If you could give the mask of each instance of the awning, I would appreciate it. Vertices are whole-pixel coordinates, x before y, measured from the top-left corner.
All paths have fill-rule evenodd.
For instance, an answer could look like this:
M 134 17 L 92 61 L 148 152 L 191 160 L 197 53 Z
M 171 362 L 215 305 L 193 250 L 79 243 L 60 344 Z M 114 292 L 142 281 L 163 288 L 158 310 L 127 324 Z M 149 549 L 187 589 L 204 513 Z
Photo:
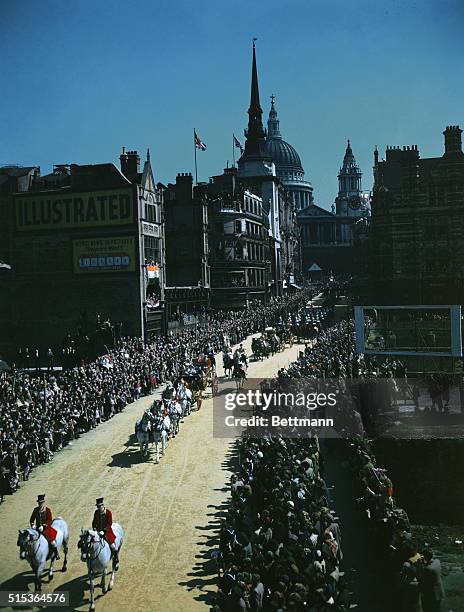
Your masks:
M 299 286 L 293 283 L 290 283 L 290 286 L 296 289 L 300 290 L 301 288 L 301 286 Z
M 313 263 L 308 269 L 309 272 L 317 272 L 322 271 L 322 270 L 317 263 Z

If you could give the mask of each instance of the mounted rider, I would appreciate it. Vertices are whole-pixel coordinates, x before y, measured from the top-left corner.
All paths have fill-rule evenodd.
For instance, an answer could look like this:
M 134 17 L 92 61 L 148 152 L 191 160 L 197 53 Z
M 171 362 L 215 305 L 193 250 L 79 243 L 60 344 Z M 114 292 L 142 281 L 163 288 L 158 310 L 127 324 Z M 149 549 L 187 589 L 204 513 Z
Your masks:
M 118 552 L 115 545 L 116 536 L 112 529 L 113 518 L 112 520 L 112 511 L 108 508 L 105 508 L 103 497 L 96 499 L 96 503 L 97 509 L 95 510 L 92 522 L 92 528 L 105 538 L 110 547 L 114 559 L 117 566 L 119 561 L 118 556 Z
M 56 542 L 57 532 L 52 526 L 53 518 L 51 508 L 45 505 L 45 494 L 39 494 L 37 500 L 37 505 L 33 510 L 30 519 L 30 527 L 38 530 L 46 539 L 50 547 L 50 553 L 54 555 L 56 560 L 60 559 Z
M 244 370 L 248 368 L 248 360 L 243 344 L 240 344 L 240 345 L 236 350 L 233 357 L 235 366 L 243 366 Z
M 166 386 L 163 392 L 162 393 L 162 399 L 167 401 L 173 399 L 175 393 L 175 389 L 174 386 L 171 381 L 167 381 Z

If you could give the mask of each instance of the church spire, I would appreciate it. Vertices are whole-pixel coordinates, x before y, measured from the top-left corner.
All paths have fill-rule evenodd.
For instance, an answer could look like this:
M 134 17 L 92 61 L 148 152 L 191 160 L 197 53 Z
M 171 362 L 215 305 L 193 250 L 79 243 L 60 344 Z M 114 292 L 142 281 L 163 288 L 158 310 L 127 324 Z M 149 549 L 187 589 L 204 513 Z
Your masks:
M 348 140 L 342 166 L 338 175 L 339 185 L 339 198 L 345 197 L 349 194 L 359 194 L 362 188 L 361 183 L 362 173 L 356 162 L 356 160 L 351 147 L 350 140 Z
M 259 93 L 258 77 L 257 73 L 256 56 L 255 39 L 253 39 L 253 47 L 252 70 L 251 93 L 249 113 L 252 112 L 258 112 L 262 114 L 262 110 L 260 106 Z
M 266 133 L 263 127 L 262 118 L 262 109 L 260 105 L 259 94 L 258 76 L 257 71 L 255 41 L 258 39 L 254 38 L 253 43 L 252 72 L 251 87 L 250 106 L 248 110 L 249 119 L 248 124 L 248 128 L 245 132 L 246 139 L 245 144 L 245 150 L 242 159 L 252 157 L 262 159 L 270 159 L 266 151 Z
M 351 166 L 356 166 L 356 162 L 351 146 L 349 138 L 348 140 L 344 158 L 343 163 L 343 168 L 347 168 Z
M 271 107 L 269 115 L 268 124 L 268 138 L 281 138 L 280 129 L 279 124 L 280 124 L 275 107 L 275 97 L 272 93 L 271 97 Z

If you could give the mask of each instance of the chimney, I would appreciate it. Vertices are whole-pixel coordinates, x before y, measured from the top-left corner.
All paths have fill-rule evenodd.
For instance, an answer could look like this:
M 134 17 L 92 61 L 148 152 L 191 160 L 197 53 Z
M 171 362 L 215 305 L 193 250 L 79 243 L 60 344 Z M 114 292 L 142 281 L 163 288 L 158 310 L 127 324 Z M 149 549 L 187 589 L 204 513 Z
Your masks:
M 176 189 L 175 189 L 177 201 L 186 203 L 191 202 L 193 193 L 193 178 L 191 173 L 178 173 L 176 180 Z
M 125 152 L 125 147 L 123 147 L 122 153 L 120 157 L 121 170 L 124 175 L 128 177 L 132 177 L 140 172 L 140 157 L 136 151 L 129 151 Z
M 462 150 L 461 135 L 462 131 L 457 124 L 454 126 L 447 126 L 443 133 L 445 137 L 445 152 L 444 156 L 462 156 Z

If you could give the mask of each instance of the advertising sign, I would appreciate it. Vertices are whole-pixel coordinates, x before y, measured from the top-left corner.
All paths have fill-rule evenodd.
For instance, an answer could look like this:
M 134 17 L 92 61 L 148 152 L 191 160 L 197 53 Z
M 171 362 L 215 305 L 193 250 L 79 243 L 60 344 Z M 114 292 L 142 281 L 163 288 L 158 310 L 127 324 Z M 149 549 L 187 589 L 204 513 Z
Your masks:
M 356 346 L 358 353 L 377 355 L 396 355 L 462 357 L 461 318 L 461 305 L 441 305 L 389 306 L 376 306 L 355 306 L 354 311 L 355 316 Z
M 159 226 L 155 224 L 148 222 L 143 221 L 141 225 L 142 225 L 142 234 L 145 235 L 155 237 L 159 237 L 160 235 Z
M 15 201 L 16 221 L 16 229 L 21 232 L 43 230 L 73 229 L 100 226 L 111 226 L 126 225 L 132 223 L 134 218 L 132 192 L 129 188 L 124 190 L 112 190 L 92 192 L 31 194 L 18 196 Z
M 73 240 L 73 269 L 76 274 L 86 274 L 108 272 L 135 272 L 136 268 L 136 248 L 135 239 L 132 235 L 127 237 L 99 238 L 94 238 Z

